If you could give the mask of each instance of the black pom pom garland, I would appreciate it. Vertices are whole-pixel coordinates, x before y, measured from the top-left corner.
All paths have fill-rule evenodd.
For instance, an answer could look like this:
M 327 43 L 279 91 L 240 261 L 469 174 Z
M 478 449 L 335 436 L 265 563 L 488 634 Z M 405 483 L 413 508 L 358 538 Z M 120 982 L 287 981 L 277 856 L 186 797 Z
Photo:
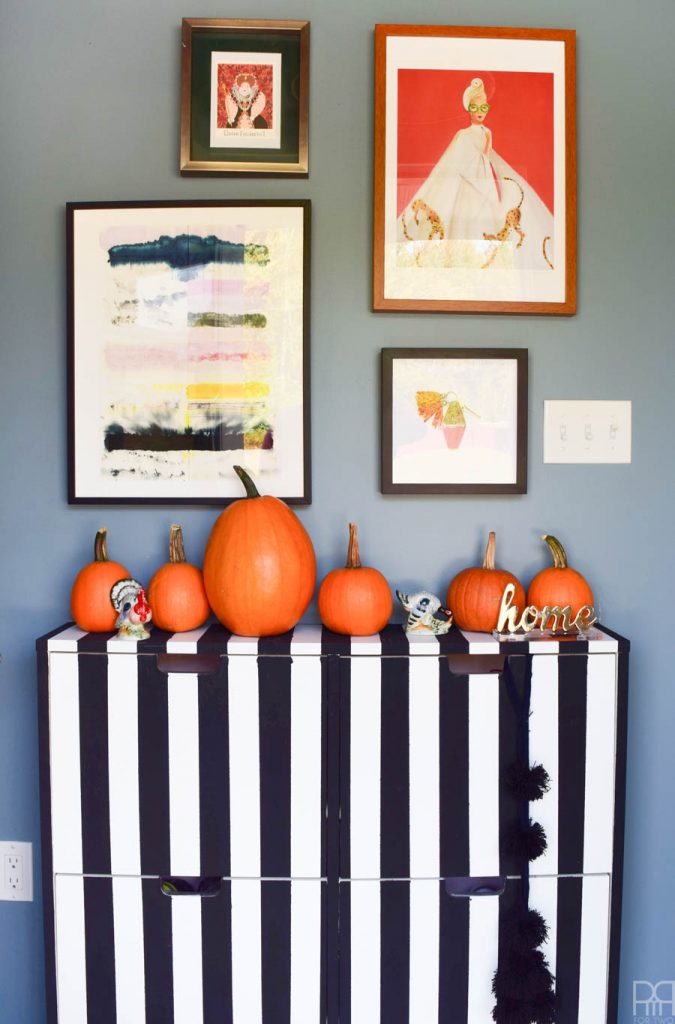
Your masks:
M 521 860 L 531 861 L 535 860 L 543 854 L 547 847 L 547 840 L 544 828 L 537 822 L 529 818 L 525 827 L 519 823 L 515 823 L 507 829 L 505 839 L 507 850 L 516 857 Z
M 550 778 L 545 768 L 540 764 L 535 764 L 531 766 L 526 766 L 519 761 L 510 766 L 506 773 L 505 783 L 510 792 L 518 799 L 530 802 L 541 799 L 550 788 Z

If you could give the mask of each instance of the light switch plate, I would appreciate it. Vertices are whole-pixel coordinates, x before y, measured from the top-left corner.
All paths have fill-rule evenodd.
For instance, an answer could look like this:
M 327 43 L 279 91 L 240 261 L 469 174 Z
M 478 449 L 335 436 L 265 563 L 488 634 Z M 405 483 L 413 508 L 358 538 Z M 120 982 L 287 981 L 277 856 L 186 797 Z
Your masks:
M 632 405 L 631 401 L 609 400 L 545 400 L 544 405 L 544 463 L 631 463 L 631 421 Z

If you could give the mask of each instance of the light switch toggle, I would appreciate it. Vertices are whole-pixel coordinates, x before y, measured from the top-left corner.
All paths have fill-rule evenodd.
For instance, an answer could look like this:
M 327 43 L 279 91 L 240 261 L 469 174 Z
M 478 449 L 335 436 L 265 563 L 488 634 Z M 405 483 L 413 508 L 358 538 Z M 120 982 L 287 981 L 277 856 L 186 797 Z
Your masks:
M 544 405 L 544 463 L 631 463 L 631 434 L 632 402 L 620 400 L 545 400 Z

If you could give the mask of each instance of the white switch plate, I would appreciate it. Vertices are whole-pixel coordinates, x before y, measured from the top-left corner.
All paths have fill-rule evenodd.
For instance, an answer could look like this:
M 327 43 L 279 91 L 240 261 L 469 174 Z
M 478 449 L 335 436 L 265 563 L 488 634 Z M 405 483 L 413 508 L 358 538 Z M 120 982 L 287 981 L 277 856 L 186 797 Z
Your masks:
M 544 405 L 544 463 L 631 463 L 631 401 L 607 400 L 545 400 Z
M 0 900 L 17 901 L 33 901 L 33 882 L 32 843 L 26 842 L 0 841 Z

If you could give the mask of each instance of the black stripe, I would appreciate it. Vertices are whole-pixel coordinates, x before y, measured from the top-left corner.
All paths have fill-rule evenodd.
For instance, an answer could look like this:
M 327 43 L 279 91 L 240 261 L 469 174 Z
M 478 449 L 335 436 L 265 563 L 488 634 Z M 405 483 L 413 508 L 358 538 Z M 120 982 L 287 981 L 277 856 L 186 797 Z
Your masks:
M 321 881 L 321 928 L 320 941 L 321 945 L 320 966 L 320 1021 L 329 1024 L 339 1024 L 338 947 L 338 931 L 339 917 L 337 909 L 338 884 L 336 880 L 331 887 L 335 895 L 335 915 L 328 907 L 328 883 Z
M 321 658 L 320 664 L 321 680 L 321 801 L 322 820 L 321 825 L 321 874 L 335 884 L 339 875 L 339 845 L 340 841 L 339 794 L 340 752 L 339 742 L 340 688 L 340 662 L 335 656 Z
M 628 660 L 627 647 L 624 647 L 618 656 L 615 785 L 613 860 L 611 883 L 611 903 L 608 1008 L 608 1021 L 616 1021 L 618 1014 L 618 1001 L 622 898 L 624 851 L 627 739 L 628 685 Z
M 380 1011 L 381 1021 L 387 1024 L 408 1024 L 409 1018 L 410 925 L 410 883 L 406 881 L 380 882 L 381 923 L 380 928 L 381 939 L 380 958 Z
M 221 890 L 218 896 L 201 899 L 202 925 L 203 1002 L 204 1010 L 203 1024 L 221 1024 L 232 1019 L 232 942 L 231 919 L 231 883 L 227 878 L 221 881 Z
M 439 1024 L 475 1024 L 468 1021 L 469 938 L 469 921 L 470 899 L 453 897 L 446 893 L 443 880 L 439 884 L 440 914 L 439 971 Z
M 258 641 L 258 655 L 290 656 L 290 648 L 293 636 L 293 629 L 282 634 L 260 637 Z
M 138 700 L 139 788 L 141 854 L 141 870 L 143 874 L 169 875 L 171 871 L 170 857 L 169 801 L 168 699 L 168 676 L 157 669 L 155 657 L 138 657 Z
M 470 875 L 469 854 L 469 735 L 468 731 L 469 705 L 468 676 L 451 674 L 446 657 L 440 657 L 439 662 L 439 764 L 440 872 L 442 876 Z
M 597 623 L 596 627 L 604 633 L 618 641 L 619 653 L 628 652 L 630 649 L 630 641 L 616 632 L 610 629 L 603 624 Z
M 339 1024 L 350 1024 L 351 1020 L 351 893 L 352 885 L 348 882 L 340 882 L 339 887 L 339 958 L 338 962 L 339 978 Z M 329 1024 L 335 1024 L 334 1020 L 330 1017 Z M 376 1020 L 371 1024 L 377 1024 Z
M 114 949 L 114 931 L 112 878 L 90 878 L 84 877 L 85 952 L 86 967 L 87 1019 L 94 1024 L 116 1024 L 115 954 Z
M 57 1024 L 53 876 L 51 813 L 50 745 L 49 736 L 49 664 L 46 643 L 47 638 L 43 638 L 43 642 L 38 641 L 38 710 L 40 801 L 43 921 L 45 950 L 45 983 L 47 1024 Z
M 174 635 L 174 633 L 160 629 L 152 625 L 150 638 L 145 641 L 139 642 L 139 651 L 147 652 L 151 644 L 153 652 L 166 653 L 166 644 Z
M 198 692 L 199 720 L 199 782 L 201 857 L 201 873 L 205 876 L 228 876 L 230 872 L 230 798 L 229 753 L 228 676 L 228 658 L 221 658 L 218 673 L 199 675 Z
M 558 656 L 559 693 L 558 712 L 559 746 L 558 819 L 558 870 L 560 874 L 582 873 L 583 868 L 585 796 L 587 677 L 587 658 L 583 656 L 568 656 Z
M 523 867 L 522 861 L 509 849 L 508 832 L 516 827 L 521 817 L 521 803 L 509 790 L 505 783 L 508 771 L 515 762 L 522 762 L 522 755 L 519 749 L 519 720 L 518 707 L 514 705 L 509 693 L 504 672 L 501 672 L 499 683 L 499 820 L 500 874 L 519 875 Z M 511 649 L 505 671 L 508 669 L 517 700 L 521 702 L 525 699 L 525 677 L 528 667 L 528 655 L 514 655 Z
M 262 881 L 261 886 L 261 922 L 262 937 L 261 960 L 262 990 L 262 1017 L 265 1024 L 288 1024 L 290 1020 L 290 970 L 291 952 L 290 947 L 291 925 L 291 881 Z
M 144 878 L 142 882 L 143 900 L 144 961 L 145 973 L 145 1005 L 148 1024 L 157 1024 L 173 1021 L 173 974 L 171 898 L 162 894 L 159 878 Z
M 262 877 L 290 877 L 291 871 L 290 839 L 291 813 L 291 659 L 287 657 L 263 657 L 258 657 L 259 703 L 260 787 L 261 870 Z
M 233 634 L 219 622 L 212 622 L 208 627 L 204 634 L 200 637 L 197 643 L 199 653 L 205 653 L 214 650 L 225 655 L 227 648 L 227 643 Z
M 108 660 L 106 656 L 78 655 L 80 756 L 83 874 L 109 874 L 111 870 L 108 747 L 108 691 L 107 668 Z
M 579 981 L 581 934 L 582 892 L 583 878 L 558 878 L 557 934 L 556 943 L 556 993 L 558 1004 L 557 1024 L 577 1024 L 579 1011 Z
M 100 633 L 87 633 L 77 641 L 77 647 L 78 653 L 97 654 L 107 654 L 107 641 L 117 636 L 117 630 L 113 630 Z
M 323 655 L 333 654 L 345 658 L 349 658 L 351 653 L 351 637 L 344 635 L 335 633 L 323 626 L 321 636 L 321 651 Z
M 462 653 L 469 653 L 469 642 L 459 628 L 453 623 L 448 633 L 437 638 L 439 642 L 441 654 Z
M 410 874 L 409 807 L 409 707 L 408 658 L 382 658 L 379 663 L 381 667 L 381 810 L 380 870 L 382 878 L 408 878 Z
M 379 633 L 381 644 L 382 656 L 408 656 L 410 652 L 409 643 L 404 627 L 400 625 L 389 624 Z
M 339 777 L 340 792 L 339 801 L 340 854 L 339 873 L 341 878 L 349 878 L 351 873 L 350 842 L 351 759 L 350 755 L 351 739 L 351 658 L 339 658 L 338 664 L 340 693 L 340 754 Z

